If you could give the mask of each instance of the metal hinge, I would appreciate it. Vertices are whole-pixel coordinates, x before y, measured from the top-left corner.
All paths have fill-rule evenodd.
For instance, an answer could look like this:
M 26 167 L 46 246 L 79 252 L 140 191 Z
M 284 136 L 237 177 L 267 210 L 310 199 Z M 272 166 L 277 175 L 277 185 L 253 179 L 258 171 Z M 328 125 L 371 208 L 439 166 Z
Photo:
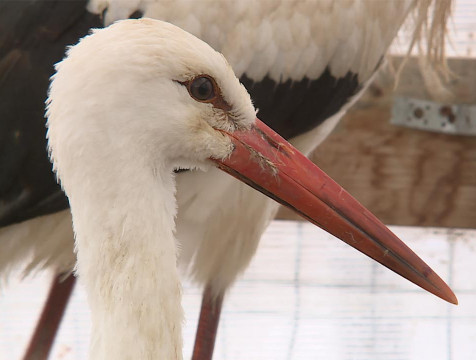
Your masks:
M 397 125 L 424 130 L 444 133 L 458 135 L 476 135 L 476 105 L 462 104 L 442 104 L 431 101 L 402 97 L 395 97 L 392 112 L 391 123 Z

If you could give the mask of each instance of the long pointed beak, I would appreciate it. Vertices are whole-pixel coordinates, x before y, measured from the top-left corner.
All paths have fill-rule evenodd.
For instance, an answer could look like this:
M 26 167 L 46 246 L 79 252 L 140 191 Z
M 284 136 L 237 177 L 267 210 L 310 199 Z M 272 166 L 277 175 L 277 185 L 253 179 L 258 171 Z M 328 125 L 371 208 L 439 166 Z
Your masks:
M 250 130 L 236 131 L 232 133 L 224 132 L 234 143 L 235 149 L 229 158 L 222 160 L 212 159 L 220 169 L 228 173 L 298 213 L 306 219 L 342 240 L 353 247 L 422 288 L 451 303 L 457 304 L 458 300 L 446 283 L 422 260 L 369 211 L 334 181 L 290 144 L 258 119 Z

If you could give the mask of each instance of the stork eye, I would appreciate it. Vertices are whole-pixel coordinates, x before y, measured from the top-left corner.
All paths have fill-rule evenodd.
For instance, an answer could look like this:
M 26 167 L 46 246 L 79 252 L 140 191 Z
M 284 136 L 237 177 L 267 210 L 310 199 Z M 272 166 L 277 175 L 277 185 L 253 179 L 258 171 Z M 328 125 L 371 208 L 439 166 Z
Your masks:
M 211 100 L 215 97 L 215 93 L 214 84 L 211 79 L 205 76 L 201 76 L 192 80 L 189 86 L 189 92 L 193 98 L 199 101 L 206 101 Z

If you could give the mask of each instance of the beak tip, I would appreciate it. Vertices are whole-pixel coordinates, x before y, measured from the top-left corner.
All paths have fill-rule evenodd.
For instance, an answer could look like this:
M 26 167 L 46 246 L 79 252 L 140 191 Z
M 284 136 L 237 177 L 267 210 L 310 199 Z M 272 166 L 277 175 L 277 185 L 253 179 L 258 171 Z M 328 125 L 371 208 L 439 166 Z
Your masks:
M 420 274 L 424 275 L 419 278 L 410 278 L 405 276 L 407 279 L 423 289 L 442 299 L 451 304 L 458 305 L 458 300 L 456 296 L 452 290 L 444 280 L 435 272 L 427 265 L 425 264 L 426 269 L 421 271 Z
M 455 294 L 451 291 L 450 295 L 449 293 L 448 299 L 444 299 L 446 300 L 450 303 L 454 305 L 458 305 L 459 303 L 457 298 Z
M 456 296 L 450 287 L 435 273 L 432 274 L 434 274 L 436 278 L 435 278 L 430 282 L 434 285 L 433 291 L 427 288 L 425 289 L 431 292 L 435 295 L 451 304 L 458 305 L 458 300 Z
M 428 268 L 429 271 L 422 271 L 427 282 L 427 284 L 416 284 L 451 304 L 458 305 L 458 300 L 452 289 L 450 287 L 440 276 L 429 267 Z M 432 289 L 423 285 L 427 285 L 431 284 Z

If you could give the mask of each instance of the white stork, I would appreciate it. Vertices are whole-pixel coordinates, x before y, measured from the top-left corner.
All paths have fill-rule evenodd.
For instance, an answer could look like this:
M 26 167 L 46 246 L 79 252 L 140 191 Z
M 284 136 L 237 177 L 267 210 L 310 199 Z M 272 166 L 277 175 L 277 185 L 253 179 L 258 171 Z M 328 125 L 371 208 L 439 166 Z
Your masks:
M 261 118 L 306 154 L 310 153 L 327 135 L 371 80 L 396 32 L 412 9 L 423 11 L 428 2 L 412 1 L 329 1 L 212 1 L 202 2 L 176 1 L 172 3 L 157 1 L 92 1 L 87 8 L 98 13 L 105 12 L 106 23 L 128 16 L 136 11 L 177 24 L 208 42 L 227 57 L 240 79 L 250 91 Z M 239 273 L 244 270 L 255 252 L 261 234 L 278 207 L 274 203 L 212 168 L 207 172 L 188 172 L 177 175 L 178 197 L 177 236 L 183 248 L 180 259 L 196 280 L 206 286 L 205 307 L 215 297 L 220 299 Z M 29 173 L 23 174 L 17 185 L 5 196 L 3 190 L 13 188 L 0 183 L 4 202 L 0 224 L 7 227 L 0 230 L 0 246 L 9 251 L 0 251 L 0 267 L 7 268 L 30 251 L 34 254 L 31 266 L 53 264 L 59 272 L 70 270 L 73 262 L 69 212 L 57 213 L 28 221 L 28 228 L 22 221 L 57 211 L 67 206 L 62 193 L 56 188 L 48 169 L 41 172 L 42 186 L 37 193 L 28 182 Z M 71 43 L 92 25 L 99 26 L 99 18 L 78 10 L 85 7 L 85 1 L 60 3 L 31 1 L 31 8 L 41 8 L 45 17 L 51 12 L 59 12 L 58 17 L 41 27 L 38 33 L 52 43 L 65 41 Z M 22 66 L 22 51 L 12 51 L 7 58 L 6 65 Z M 31 10 L 21 12 L 22 16 L 30 15 L 35 21 L 42 18 Z M 43 142 L 29 140 L 38 149 Z M 62 46 L 55 46 L 56 55 L 62 51 Z M 18 111 L 30 110 L 21 103 Z M 210 343 L 204 353 L 211 353 Z M 25 6 L 25 1 L 15 6 Z M 20 136 L 29 131 L 20 131 Z M 15 135 L 16 127 L 10 131 Z
M 180 283 L 176 266 L 177 250 L 174 235 L 174 218 L 176 213 L 174 168 L 194 168 L 208 170 L 212 162 L 219 168 L 295 210 L 308 219 L 422 287 L 455 304 L 456 298 L 444 282 L 420 259 L 368 211 L 294 148 L 257 119 L 249 96 L 222 55 L 188 33 L 168 23 L 149 19 L 121 21 L 105 29 L 95 31 L 68 50 L 66 58 L 56 66 L 57 71 L 52 80 L 47 107 L 49 148 L 54 167 L 70 202 L 77 249 L 77 271 L 85 286 L 93 323 L 90 359 L 181 359 L 181 325 L 183 318 Z

